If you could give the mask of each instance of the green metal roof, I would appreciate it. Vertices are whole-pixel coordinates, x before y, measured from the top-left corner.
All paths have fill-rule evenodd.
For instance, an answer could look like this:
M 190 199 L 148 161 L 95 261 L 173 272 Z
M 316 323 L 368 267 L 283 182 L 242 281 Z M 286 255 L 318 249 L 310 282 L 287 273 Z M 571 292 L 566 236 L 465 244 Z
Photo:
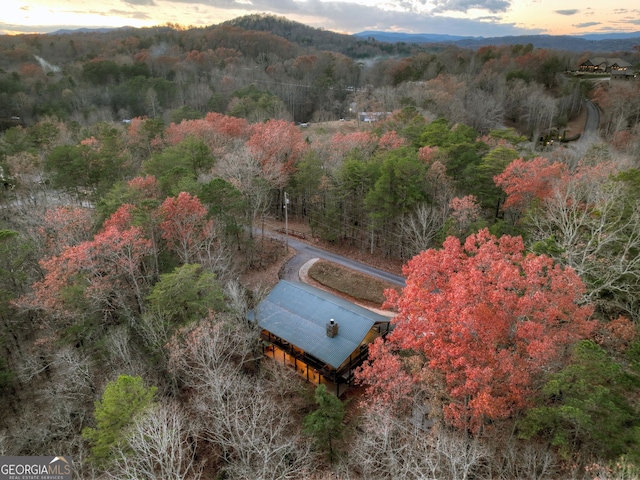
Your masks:
M 304 283 L 281 280 L 249 316 L 251 320 L 257 319 L 259 326 L 336 369 L 358 348 L 374 324 L 378 322 L 388 322 L 389 318 L 371 311 L 339 297 Z M 338 325 L 338 334 L 332 338 L 326 335 L 326 325 L 332 318 Z

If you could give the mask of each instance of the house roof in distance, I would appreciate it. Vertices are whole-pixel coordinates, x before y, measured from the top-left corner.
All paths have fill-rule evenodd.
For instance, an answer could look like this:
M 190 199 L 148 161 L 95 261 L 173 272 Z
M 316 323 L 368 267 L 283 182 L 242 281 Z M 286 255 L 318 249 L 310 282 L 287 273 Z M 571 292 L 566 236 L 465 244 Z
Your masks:
M 389 322 L 389 318 L 305 283 L 281 280 L 268 295 L 249 315 L 249 319 L 255 321 L 256 317 L 259 326 L 302 350 L 335 369 L 339 368 L 361 344 L 375 323 L 382 322 Z M 332 338 L 326 335 L 326 325 L 332 318 L 338 325 L 338 334 Z
M 599 65 L 604 65 L 607 67 L 616 66 L 620 68 L 627 68 L 632 66 L 630 63 L 618 57 L 592 57 L 583 63 L 583 65 L 590 65 L 594 66 Z

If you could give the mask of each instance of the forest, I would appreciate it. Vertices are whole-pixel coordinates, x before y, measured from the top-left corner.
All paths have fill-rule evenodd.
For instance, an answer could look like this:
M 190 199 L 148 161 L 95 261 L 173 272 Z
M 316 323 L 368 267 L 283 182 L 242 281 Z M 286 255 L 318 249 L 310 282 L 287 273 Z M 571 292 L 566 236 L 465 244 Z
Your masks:
M 69 455 L 77 478 L 154 479 L 425 479 L 640 479 L 640 81 L 571 73 L 591 55 L 517 44 L 467 49 L 450 45 L 391 44 L 313 29 L 278 17 L 252 16 L 205 28 L 165 27 L 60 34 L 0 36 L 0 412 L 0 455 Z M 288 259 L 283 243 L 265 238 L 264 225 L 284 225 L 285 197 L 288 220 L 306 228 L 313 244 L 403 266 L 406 288 L 387 291 L 383 308 L 395 313 L 393 332 L 369 345 L 369 359 L 357 372 L 358 399 L 339 398 L 264 355 L 264 344 L 247 315 L 277 282 L 277 268 Z M 586 132 L 587 101 L 598 107 L 598 131 Z M 640 49 L 609 53 L 640 68 Z

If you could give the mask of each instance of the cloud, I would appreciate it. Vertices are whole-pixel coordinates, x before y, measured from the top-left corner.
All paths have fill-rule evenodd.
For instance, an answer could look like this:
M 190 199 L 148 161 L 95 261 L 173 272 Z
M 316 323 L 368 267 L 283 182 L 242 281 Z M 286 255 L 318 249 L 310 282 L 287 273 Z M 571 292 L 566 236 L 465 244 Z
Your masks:
M 351 3 L 340 3 L 340 10 L 334 9 L 327 5 L 325 11 L 316 11 L 320 23 L 311 25 L 337 31 L 358 32 L 368 30 L 386 30 L 403 31 L 409 33 L 439 33 L 466 36 L 499 36 L 533 34 L 541 33 L 541 30 L 521 28 L 514 24 L 500 23 L 499 19 L 494 17 L 482 19 L 455 18 L 443 15 L 436 15 L 432 13 L 409 12 L 385 10 L 376 7 L 364 8 L 360 5 Z
M 200 3 L 218 9 L 254 12 L 267 12 L 288 16 L 297 14 L 304 15 L 309 18 L 315 15 L 329 17 L 337 22 L 344 20 L 334 17 L 338 15 L 353 15 L 348 21 L 353 22 L 358 21 L 358 16 L 363 15 L 368 17 L 377 15 L 381 12 L 388 12 L 405 13 L 409 15 L 424 15 L 425 10 L 424 6 L 431 3 L 436 7 L 430 13 L 435 14 L 446 12 L 466 12 L 472 9 L 484 10 L 492 13 L 505 12 L 508 8 L 512 0 L 391 0 L 381 4 L 390 8 L 365 5 L 356 2 L 340 1 L 307 0 L 303 1 L 291 0 L 175 0 L 175 1 L 189 4 Z
M 573 26 L 577 28 L 587 28 L 599 25 L 601 25 L 601 22 L 583 22 L 585 23 L 574 24 Z
M 355 33 L 368 30 L 400 31 L 410 33 L 438 33 L 465 36 L 482 36 L 486 37 L 542 33 L 541 29 L 520 28 L 513 23 L 501 23 L 499 18 L 472 19 L 451 17 L 435 11 L 427 12 L 417 6 L 422 0 L 403 1 L 392 3 L 393 9 L 387 9 L 376 6 L 369 6 L 354 2 L 340 1 L 307 0 L 303 2 L 291 0 L 219 0 L 174 0 L 174 2 L 199 3 L 217 9 L 232 10 L 239 12 L 236 16 L 252 13 L 267 13 L 285 16 L 291 20 L 300 22 L 313 27 L 340 32 Z M 441 4 L 440 9 L 457 9 L 482 8 L 493 12 L 505 10 L 510 5 L 508 0 L 439 0 Z M 160 6 L 161 0 L 156 0 Z
M 123 0 L 123 2 L 130 5 L 141 6 L 156 6 L 154 0 Z
M 177 0 L 171 3 L 203 4 L 217 9 L 234 10 L 264 11 L 277 12 L 307 11 L 312 4 L 323 3 L 316 0 L 301 2 L 290 0 L 200 0 Z
M 485 10 L 494 13 L 505 12 L 510 5 L 510 0 L 435 0 L 436 8 L 432 11 L 436 13 L 450 11 L 467 12 L 472 9 Z
M 578 9 L 577 9 L 569 9 L 565 10 L 557 10 L 554 12 L 561 15 L 570 16 L 574 15 L 580 12 L 579 11 Z
M 151 20 L 152 17 L 145 11 L 129 11 L 115 10 L 111 10 L 102 16 L 112 16 L 121 18 L 125 18 L 141 20 Z
M 278 15 L 317 28 L 346 33 L 354 33 L 370 30 L 443 34 L 483 37 L 529 35 L 543 33 L 543 29 L 535 29 L 513 23 L 504 23 L 498 14 L 508 8 L 512 0 L 388 0 L 378 6 L 365 5 L 357 2 L 366 0 L 158 0 L 118 0 L 120 6 L 118 10 L 108 8 L 109 4 L 115 5 L 115 1 L 106 0 L 102 5 L 108 9 L 93 13 L 101 16 L 100 24 L 108 23 L 109 18 L 120 21 L 110 26 L 129 24 L 137 25 L 136 21 L 160 25 L 172 20 L 185 25 L 215 25 L 247 14 L 264 13 Z M 28 31 L 45 33 L 61 29 L 70 29 L 75 27 L 64 20 L 55 25 L 26 27 Z M 470 9 L 481 9 L 491 14 L 480 18 L 464 18 L 460 15 L 446 14 L 453 11 L 461 12 Z M 0 25 L 0 31 L 25 31 L 25 26 Z M 80 10 L 77 3 L 73 5 L 73 13 L 92 13 Z M 434 1 L 437 9 L 429 11 Z M 167 11 L 170 18 L 163 16 Z

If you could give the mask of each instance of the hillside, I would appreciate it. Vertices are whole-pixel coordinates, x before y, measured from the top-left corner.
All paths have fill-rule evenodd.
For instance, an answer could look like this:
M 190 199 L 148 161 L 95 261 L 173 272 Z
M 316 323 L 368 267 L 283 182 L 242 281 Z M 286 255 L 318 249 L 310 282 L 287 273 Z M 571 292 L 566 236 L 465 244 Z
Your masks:
M 351 35 L 347 35 L 310 27 L 284 18 L 271 15 L 248 15 L 224 23 L 248 30 L 269 32 L 287 39 L 302 47 L 313 47 L 322 50 L 338 51 L 353 57 L 369 56 L 376 50 L 381 50 L 386 53 L 403 54 L 436 47 L 434 44 L 450 44 L 465 48 L 477 49 L 486 46 L 531 44 L 536 48 L 543 48 L 576 52 L 632 52 L 634 47 L 640 45 L 640 33 L 588 35 L 583 36 L 539 35 L 506 36 L 500 37 L 482 37 L 460 36 L 425 33 L 411 33 L 379 31 L 364 31 Z
M 425 50 L 425 46 L 412 45 L 408 42 L 388 42 L 375 40 L 354 35 L 342 34 L 322 29 L 314 28 L 298 22 L 292 21 L 286 18 L 272 15 L 247 15 L 221 24 L 242 28 L 246 30 L 268 32 L 286 39 L 303 48 L 316 50 L 340 52 L 353 58 L 369 58 L 381 55 L 407 55 Z

